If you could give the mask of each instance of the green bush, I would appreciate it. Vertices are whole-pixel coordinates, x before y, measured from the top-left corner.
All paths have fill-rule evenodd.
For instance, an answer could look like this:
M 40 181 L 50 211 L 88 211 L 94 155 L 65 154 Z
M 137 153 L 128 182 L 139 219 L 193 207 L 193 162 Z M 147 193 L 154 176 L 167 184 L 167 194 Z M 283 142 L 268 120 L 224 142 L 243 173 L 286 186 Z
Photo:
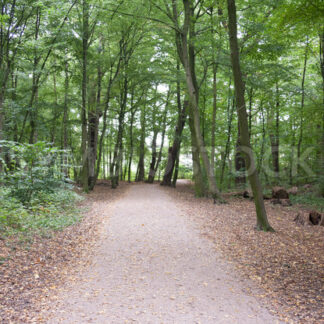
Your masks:
M 59 230 L 76 222 L 80 218 L 78 211 L 75 207 L 75 202 L 81 199 L 79 195 L 72 191 L 72 186 L 66 183 L 61 171 L 60 159 L 62 151 L 52 147 L 44 142 L 39 142 L 35 144 L 22 144 L 14 142 L 2 141 L 0 143 L 4 156 L 1 157 L 2 164 L 5 172 L 2 173 L 0 181 L 2 185 L 0 188 L 0 231 L 7 234 L 22 233 L 33 233 L 38 232 L 43 233 L 49 230 Z
M 9 191 L 4 189 L 0 190 L 0 231 L 4 231 L 8 227 L 21 228 L 21 223 L 24 218 L 28 215 L 28 211 L 17 199 L 13 198 L 8 195 Z
M 34 196 L 41 192 L 52 192 L 58 188 L 64 186 L 63 176 L 60 170 L 60 155 L 62 151 L 43 142 L 39 142 L 34 144 L 24 144 L 6 141 L 2 141 L 0 144 L 5 155 L 2 159 L 5 169 L 4 173 L 1 180 L 10 190 L 10 195 L 20 201 L 25 205 L 28 206 Z
M 49 231 L 62 229 L 75 223 L 80 219 L 80 212 L 75 206 L 75 202 L 82 200 L 82 197 L 70 190 L 61 188 L 52 193 L 46 192 L 40 192 L 32 199 L 28 208 L 24 206 L 22 202 L 15 198 L 10 196 L 10 190 L 1 188 L 0 191 L 0 232 L 10 235 L 10 234 L 21 233 L 36 233 L 43 234 Z

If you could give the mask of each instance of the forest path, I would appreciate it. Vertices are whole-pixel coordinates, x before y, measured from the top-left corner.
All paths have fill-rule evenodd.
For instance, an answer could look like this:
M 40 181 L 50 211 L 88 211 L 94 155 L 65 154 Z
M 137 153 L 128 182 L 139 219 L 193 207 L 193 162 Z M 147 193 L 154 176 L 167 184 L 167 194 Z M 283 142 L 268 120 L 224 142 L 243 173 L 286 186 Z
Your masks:
M 59 298 L 60 302 L 50 312 L 56 314 L 48 323 L 119 323 L 232 323 L 252 323 L 273 324 L 278 322 L 254 297 L 248 296 L 243 288 L 250 284 L 239 278 L 230 265 L 223 261 L 214 249 L 211 242 L 201 236 L 198 228 L 180 210 L 166 192 L 157 185 L 138 184 L 132 185 L 124 196 L 115 203 L 111 215 L 105 223 L 103 233 L 98 243 L 98 248 L 93 257 L 92 266 L 82 273 L 76 284 L 71 284 Z

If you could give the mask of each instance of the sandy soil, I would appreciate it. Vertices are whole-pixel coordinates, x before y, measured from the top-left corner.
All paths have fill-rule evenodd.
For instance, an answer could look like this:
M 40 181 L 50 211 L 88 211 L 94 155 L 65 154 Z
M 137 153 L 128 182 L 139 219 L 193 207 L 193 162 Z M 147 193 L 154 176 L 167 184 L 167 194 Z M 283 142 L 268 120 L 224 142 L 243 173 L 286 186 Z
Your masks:
M 263 323 L 280 323 L 256 299 L 246 292 L 247 287 L 251 288 L 251 282 L 240 277 L 230 264 L 226 263 L 213 247 L 212 243 L 201 235 L 198 226 L 179 210 L 175 203 L 159 185 L 131 185 L 125 195 L 114 204 L 103 224 L 103 231 L 97 243 L 91 266 L 78 275 L 78 282 L 71 282 L 58 297 L 58 302 L 52 306 L 49 314 L 43 315 L 51 318 L 47 323 L 204 323 Z M 103 207 L 102 213 L 106 213 Z

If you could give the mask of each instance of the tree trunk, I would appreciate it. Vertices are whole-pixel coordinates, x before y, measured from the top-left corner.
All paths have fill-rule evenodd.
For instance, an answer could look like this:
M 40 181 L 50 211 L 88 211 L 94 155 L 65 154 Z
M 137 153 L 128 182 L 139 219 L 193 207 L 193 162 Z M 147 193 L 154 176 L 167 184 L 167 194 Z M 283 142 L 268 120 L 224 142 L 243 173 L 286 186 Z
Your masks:
M 213 198 L 222 201 L 222 198 L 216 184 L 216 180 L 214 174 L 214 170 L 211 166 L 206 147 L 202 135 L 200 123 L 199 108 L 199 94 L 195 71 L 195 55 L 194 40 L 195 36 L 194 25 L 194 9 L 192 0 L 183 0 L 185 16 L 183 29 L 180 35 L 177 33 L 180 38 L 178 41 L 178 52 L 186 74 L 186 80 L 190 103 L 189 107 L 190 107 L 195 137 L 196 137 L 196 147 L 201 155 L 209 186 L 209 190 Z M 188 33 L 190 38 L 188 43 Z
M 162 128 L 162 134 L 161 136 L 162 138 L 159 152 L 157 155 L 156 151 L 154 156 L 152 153 L 152 159 L 150 167 L 150 171 L 148 179 L 148 183 L 153 183 L 157 171 L 162 158 L 162 151 L 164 146 L 164 142 L 166 129 L 166 124 L 167 114 L 169 103 L 170 90 L 169 90 L 167 95 L 167 99 L 163 115 Z
M 134 119 L 136 111 L 133 106 L 132 109 L 131 114 L 130 131 L 130 148 L 128 166 L 128 181 L 130 184 L 131 180 L 131 168 L 132 164 L 134 147 L 132 146 L 134 145 L 133 140 L 133 129 Z M 133 98 L 133 93 L 132 95 L 132 100 Z
M 301 149 L 303 138 L 304 118 L 304 114 L 305 94 L 305 81 L 307 65 L 308 55 L 308 48 L 309 44 L 308 39 L 308 35 L 306 39 L 306 44 L 304 58 L 304 62 L 302 78 L 301 87 L 302 96 L 301 96 L 300 117 L 300 122 L 299 137 L 297 147 L 297 157 L 299 161 L 301 154 Z M 299 163 L 297 173 L 299 177 L 301 172 L 301 170 Z
M 152 148 L 152 155 L 150 164 L 149 173 L 147 181 L 149 183 L 153 183 L 155 174 L 155 166 L 157 158 L 156 142 L 158 133 L 158 128 L 156 125 L 156 109 L 154 106 L 153 111 L 152 121 L 153 129 Z
M 224 176 L 226 161 L 229 155 L 230 149 L 231 138 L 232 128 L 232 122 L 235 105 L 235 100 L 231 98 L 231 88 L 230 90 L 231 85 L 231 81 L 230 79 L 229 86 L 228 98 L 227 113 L 228 128 L 227 131 L 227 140 L 225 148 L 225 152 L 222 161 L 221 171 L 220 184 L 222 186 L 224 178 Z
M 208 189 L 204 180 L 202 168 L 200 159 L 200 155 L 198 150 L 197 148 L 198 146 L 196 142 L 197 140 L 197 136 L 195 135 L 195 131 L 192 113 L 192 111 L 188 106 L 189 118 L 189 124 L 191 137 L 192 147 L 192 155 L 193 171 L 193 175 L 195 194 L 198 197 L 202 197 L 207 195 Z
M 120 109 L 118 121 L 118 128 L 117 139 L 114 151 L 114 154 L 112 164 L 110 168 L 110 172 L 111 184 L 113 189 L 117 188 L 119 181 L 120 171 L 122 170 L 123 148 L 124 121 L 126 108 L 128 91 L 128 80 L 127 75 L 125 72 L 123 83 L 123 89 L 120 95 Z M 126 70 L 127 62 L 125 62 L 126 64 L 124 67 Z
M 40 73 L 38 70 L 38 66 L 40 59 L 40 57 L 37 52 L 37 47 L 35 47 L 34 52 L 33 74 L 32 79 L 32 86 L 31 97 L 29 105 L 30 109 L 31 107 L 30 114 L 30 123 L 31 131 L 29 141 L 30 144 L 36 142 L 36 138 L 37 136 L 36 132 L 37 124 L 37 119 L 38 109 L 37 104 L 39 85 L 39 78 L 38 74 Z M 37 11 L 35 25 L 35 34 L 34 38 L 36 43 L 38 40 L 40 27 L 41 15 L 40 8 L 37 8 Z M 34 107 L 34 102 L 36 102 L 36 104 Z
M 144 179 L 145 172 L 144 165 L 145 145 L 146 125 L 146 120 L 145 116 L 146 112 L 146 108 L 144 105 L 141 110 L 141 135 L 140 142 L 139 159 L 137 171 L 136 180 L 137 182 L 145 180 Z
M 212 119 L 211 150 L 211 167 L 215 169 L 215 153 L 216 149 L 215 145 L 216 137 L 216 124 L 217 104 L 217 81 L 218 59 L 220 50 L 218 48 L 217 58 L 217 60 L 215 56 L 216 48 L 215 39 L 215 35 L 216 33 L 214 28 L 213 15 L 213 8 L 211 8 L 211 22 L 212 27 L 211 29 L 212 55 L 213 81 L 213 108 Z
M 235 0 L 227 0 L 228 7 L 229 35 L 231 58 L 234 79 L 236 100 L 237 106 L 236 104 L 240 128 L 240 132 L 241 143 L 248 154 L 245 155 L 249 178 L 256 208 L 257 220 L 257 229 L 265 231 L 273 231 L 272 227 L 269 225 L 263 199 L 263 192 L 262 187 L 257 170 L 256 169 L 254 158 L 250 143 L 249 133 L 246 109 L 244 94 L 244 85 L 241 72 L 238 43 L 237 38 L 237 24 Z
M 174 138 L 172 147 L 169 148 L 168 153 L 168 158 L 161 185 L 171 186 L 171 182 L 172 176 L 174 169 L 175 157 L 180 149 L 182 133 L 184 127 L 187 114 L 188 106 L 188 101 L 184 102 L 183 108 L 181 102 L 181 96 L 180 73 L 180 68 L 179 61 L 177 61 L 177 78 L 176 87 L 178 115 L 177 125 L 176 126 Z
M 320 127 L 321 131 L 321 135 L 319 140 L 320 142 L 320 153 L 321 151 L 320 158 L 319 166 L 320 184 L 320 188 L 322 197 L 324 197 L 324 145 L 324 27 L 321 34 L 320 35 L 320 62 L 321 66 L 322 84 L 322 97 L 323 95 L 322 102 L 322 124 Z
M 235 185 L 238 187 L 245 187 L 246 183 L 246 165 L 245 161 L 244 154 L 242 151 L 241 134 L 240 126 L 238 123 L 238 135 L 236 144 L 235 163 L 235 172 L 236 170 L 235 179 Z
M 271 149 L 272 155 L 273 167 L 273 171 L 275 172 L 277 179 L 279 175 L 279 108 L 280 104 L 279 97 L 279 91 L 278 82 L 276 85 L 276 109 L 275 114 L 276 118 L 275 123 L 275 134 L 271 133 L 270 134 Z
M 67 152 L 68 146 L 68 121 L 69 117 L 68 113 L 68 109 L 69 97 L 68 99 L 69 93 L 69 81 L 68 66 L 68 62 L 66 58 L 65 65 L 65 77 L 64 98 L 63 119 L 62 132 L 63 130 L 62 139 L 62 149 L 64 150 L 63 155 L 63 172 L 66 177 L 70 176 L 69 175 L 68 168 L 68 156 Z
M 174 187 L 175 189 L 177 181 L 179 172 L 180 156 L 180 149 L 179 149 L 177 157 L 175 164 L 173 177 L 172 182 L 172 187 Z
M 88 150 L 87 143 L 88 138 L 87 121 L 87 82 L 88 84 L 87 75 L 87 63 L 88 53 L 89 31 L 89 7 L 88 0 L 83 0 L 82 7 L 83 22 L 82 45 L 82 102 L 81 113 L 82 135 L 81 151 L 82 157 L 82 172 L 81 181 L 84 191 L 87 192 L 89 191 L 89 186 L 88 182 L 89 176 Z
M 100 65 L 98 66 L 97 85 L 97 93 L 95 107 L 95 111 L 89 113 L 89 123 L 88 127 L 89 133 L 88 143 L 89 149 L 88 147 L 89 153 L 89 171 L 88 178 L 89 190 L 93 190 L 97 179 L 96 172 L 97 151 L 98 145 L 98 137 L 99 123 L 99 119 L 101 115 L 100 109 L 101 101 L 101 96 L 103 72 L 102 71 Z

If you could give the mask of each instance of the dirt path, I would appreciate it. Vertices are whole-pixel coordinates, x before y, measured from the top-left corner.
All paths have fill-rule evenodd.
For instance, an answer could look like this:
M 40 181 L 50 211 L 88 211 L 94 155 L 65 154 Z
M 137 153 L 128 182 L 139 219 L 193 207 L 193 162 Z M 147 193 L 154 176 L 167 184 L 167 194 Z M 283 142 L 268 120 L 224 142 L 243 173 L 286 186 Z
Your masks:
M 248 296 L 242 289 L 250 284 L 241 280 L 238 275 L 216 253 L 211 243 L 200 235 L 199 231 L 187 217 L 183 215 L 169 196 L 157 185 L 132 185 L 124 197 L 115 203 L 111 216 L 104 226 L 103 235 L 99 242 L 92 266 L 80 275 L 79 282 L 67 288 L 59 298 L 61 302 L 52 309 L 54 316 L 49 323 L 168 323 L 254 323 L 271 324 L 279 322 L 252 297 Z

